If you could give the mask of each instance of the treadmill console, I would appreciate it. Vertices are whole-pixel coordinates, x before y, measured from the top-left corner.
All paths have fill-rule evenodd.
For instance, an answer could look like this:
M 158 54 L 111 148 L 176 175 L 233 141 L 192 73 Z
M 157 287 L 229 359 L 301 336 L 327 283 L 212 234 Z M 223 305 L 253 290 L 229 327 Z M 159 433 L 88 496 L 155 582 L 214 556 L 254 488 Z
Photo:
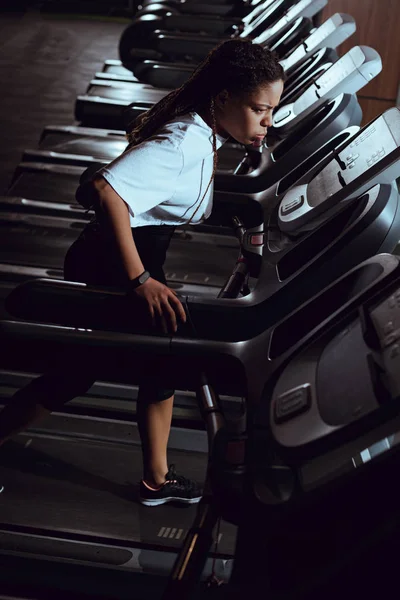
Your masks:
M 274 438 L 283 447 L 294 452 L 311 443 L 318 445 L 314 451 L 322 452 L 328 437 L 337 436 L 336 443 L 341 444 L 341 429 L 375 411 L 374 427 L 379 426 L 380 418 L 385 420 L 385 412 L 379 408 L 399 398 L 400 392 L 400 288 L 398 282 L 379 299 L 371 299 L 359 304 L 358 314 L 353 310 L 352 315 L 321 335 L 292 358 L 282 372 L 275 385 L 270 406 L 270 422 Z M 333 376 L 332 364 L 339 377 Z M 327 293 L 334 294 L 334 285 Z
M 301 17 L 312 18 L 327 5 L 328 0 L 301 0 L 287 10 L 286 14 L 279 19 L 262 33 L 254 38 L 254 42 L 260 44 L 267 43 L 272 36 L 278 33 L 284 26 Z
M 293 68 L 308 55 L 315 52 L 323 47 L 335 49 L 356 31 L 356 25 L 353 17 L 344 14 L 336 13 L 310 34 L 287 58 L 280 61 L 281 64 L 285 71 L 289 71 Z
M 344 148 L 337 152 L 331 160 L 307 183 L 296 186 L 287 192 L 281 202 L 278 211 L 278 220 L 280 229 L 291 234 L 317 225 L 312 221 L 322 214 L 326 213 L 344 199 L 348 200 L 360 195 L 368 189 L 378 183 L 391 183 L 400 176 L 400 109 L 395 107 L 388 110 L 364 128 L 349 140 Z
M 270 5 L 259 14 L 245 27 L 241 34 L 242 37 L 256 37 L 259 31 L 263 32 L 266 27 L 266 31 L 269 31 L 271 27 L 278 16 L 278 22 L 282 21 L 279 17 L 285 10 L 289 0 L 277 0 Z
M 364 46 L 355 46 L 327 70 L 298 97 L 296 101 L 278 109 L 274 116 L 273 127 L 282 127 L 301 114 L 306 114 L 315 108 L 325 99 L 330 99 L 342 93 L 355 93 L 381 72 L 382 64 L 380 56 L 374 49 Z
M 253 10 L 246 16 L 242 20 L 243 24 L 246 26 L 253 22 L 271 6 L 276 0 L 270 0 L 262 1 L 262 0 L 255 3 L 252 3 L 254 6 Z

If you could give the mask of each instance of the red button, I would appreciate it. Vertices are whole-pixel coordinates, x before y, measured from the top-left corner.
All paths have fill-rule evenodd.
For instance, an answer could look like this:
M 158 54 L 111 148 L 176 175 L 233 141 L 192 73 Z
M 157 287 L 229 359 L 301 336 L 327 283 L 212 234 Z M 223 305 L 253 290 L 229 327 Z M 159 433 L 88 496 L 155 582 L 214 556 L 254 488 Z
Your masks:
M 264 243 L 264 236 L 261 232 L 260 234 L 254 234 L 250 236 L 250 241 L 251 245 L 256 246 L 262 246 Z

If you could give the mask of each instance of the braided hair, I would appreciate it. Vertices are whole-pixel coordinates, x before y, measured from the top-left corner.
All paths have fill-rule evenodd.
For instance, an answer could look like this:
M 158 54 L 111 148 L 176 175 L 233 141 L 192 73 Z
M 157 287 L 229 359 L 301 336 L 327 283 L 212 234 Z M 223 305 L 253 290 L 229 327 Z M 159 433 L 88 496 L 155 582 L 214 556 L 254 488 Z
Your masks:
M 213 164 L 213 171 L 202 201 L 206 195 L 215 175 L 218 160 L 217 149 L 215 106 L 215 98 L 223 89 L 232 95 L 253 92 L 261 86 L 270 84 L 280 80 L 284 80 L 284 71 L 277 59 L 276 54 L 258 44 L 253 43 L 248 39 L 231 39 L 223 42 L 214 48 L 198 66 L 188 80 L 180 87 L 170 92 L 150 109 L 135 120 L 132 128 L 127 135 L 130 146 L 136 146 L 152 136 L 167 122 L 179 116 L 192 112 L 206 111 L 210 115 L 212 132 Z

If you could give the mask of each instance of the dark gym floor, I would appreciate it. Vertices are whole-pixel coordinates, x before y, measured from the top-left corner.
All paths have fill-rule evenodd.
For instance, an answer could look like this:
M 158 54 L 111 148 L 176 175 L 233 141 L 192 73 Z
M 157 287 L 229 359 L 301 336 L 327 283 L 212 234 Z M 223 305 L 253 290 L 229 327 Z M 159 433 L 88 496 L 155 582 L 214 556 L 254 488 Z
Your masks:
M 110 20 L 76 18 L 41 14 L 36 7 L 19 12 L 6 12 L 0 8 L 0 129 L 1 133 L 0 154 L 0 195 L 6 191 L 24 149 L 36 147 L 42 130 L 47 125 L 74 125 L 74 104 L 77 95 L 84 92 L 95 72 L 101 70 L 105 58 L 118 58 L 118 40 L 127 22 Z

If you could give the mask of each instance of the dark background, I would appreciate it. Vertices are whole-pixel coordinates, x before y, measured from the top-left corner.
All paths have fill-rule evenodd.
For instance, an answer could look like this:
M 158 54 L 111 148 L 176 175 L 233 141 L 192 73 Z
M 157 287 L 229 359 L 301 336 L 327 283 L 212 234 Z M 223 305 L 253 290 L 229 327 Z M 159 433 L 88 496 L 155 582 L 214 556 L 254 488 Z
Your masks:
M 0 7 L 0 194 L 4 193 L 24 150 L 36 147 L 43 128 L 47 125 L 71 125 L 76 123 L 74 116 L 74 104 L 77 95 L 84 93 L 91 78 L 100 70 L 105 58 L 118 58 L 118 46 L 119 36 L 130 21 L 119 17 L 91 17 L 87 15 L 53 14 L 40 11 L 40 2 L 13 2 Z

